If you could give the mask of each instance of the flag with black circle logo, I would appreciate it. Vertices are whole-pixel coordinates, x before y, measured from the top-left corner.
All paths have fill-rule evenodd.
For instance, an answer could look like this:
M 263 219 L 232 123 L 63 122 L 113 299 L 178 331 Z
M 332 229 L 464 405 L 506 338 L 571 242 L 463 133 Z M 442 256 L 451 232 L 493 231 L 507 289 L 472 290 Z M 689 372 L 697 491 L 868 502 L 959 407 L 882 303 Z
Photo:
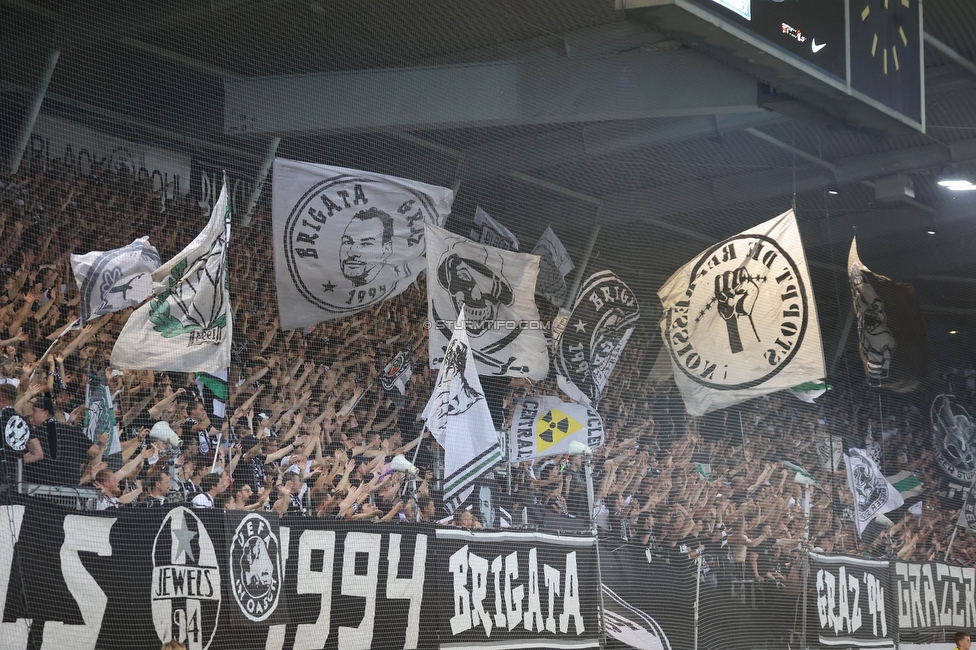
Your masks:
M 450 212 L 454 194 L 450 189 L 376 173 L 276 158 L 273 168 L 272 220 L 274 239 L 275 274 L 281 327 L 288 330 L 351 315 L 398 295 L 407 289 L 424 267 L 425 241 L 424 224 L 443 224 Z
M 675 272 L 657 293 L 664 307 L 660 324 L 664 344 L 670 355 L 676 381 L 689 414 L 698 416 L 759 396 L 824 378 L 825 370 L 817 311 L 800 234 L 792 209 L 779 216 L 711 246 Z

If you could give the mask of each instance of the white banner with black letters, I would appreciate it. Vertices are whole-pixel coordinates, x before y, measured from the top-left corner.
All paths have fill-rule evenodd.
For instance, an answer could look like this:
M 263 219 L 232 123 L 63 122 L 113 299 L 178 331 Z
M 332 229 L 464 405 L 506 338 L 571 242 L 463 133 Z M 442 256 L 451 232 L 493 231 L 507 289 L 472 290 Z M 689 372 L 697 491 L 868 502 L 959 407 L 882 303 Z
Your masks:
M 865 560 L 851 557 L 831 556 L 811 553 L 809 557 L 811 566 L 810 583 L 813 611 L 809 618 L 817 627 L 817 643 L 822 647 L 863 648 L 894 648 L 898 630 L 897 615 L 889 577 L 889 562 L 882 560 Z
M 424 268 L 425 224 L 443 224 L 450 212 L 454 196 L 452 190 L 415 181 L 375 173 L 276 158 L 274 163 L 272 212 L 276 284 L 281 327 L 288 330 L 350 315 L 402 293 Z
M 660 326 L 664 344 L 670 353 L 675 378 L 689 414 L 699 416 L 749 399 L 825 377 L 825 372 L 819 325 L 812 286 L 799 231 L 792 209 L 777 217 L 713 245 L 676 271 L 657 293 L 664 307 Z

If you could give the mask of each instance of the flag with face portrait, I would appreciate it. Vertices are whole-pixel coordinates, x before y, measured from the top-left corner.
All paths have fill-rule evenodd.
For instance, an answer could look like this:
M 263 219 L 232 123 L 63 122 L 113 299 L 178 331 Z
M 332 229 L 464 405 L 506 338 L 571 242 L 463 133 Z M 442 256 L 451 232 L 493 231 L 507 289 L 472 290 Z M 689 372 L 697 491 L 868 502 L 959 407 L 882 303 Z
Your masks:
M 452 190 L 415 181 L 369 172 L 281 159 L 274 161 L 272 212 L 276 282 L 281 328 L 292 329 L 351 315 L 402 293 L 424 268 L 425 224 L 442 225 L 450 212 L 453 196 Z
M 812 286 L 799 231 L 792 209 L 777 217 L 711 246 L 675 272 L 658 292 L 663 308 L 660 326 L 664 344 L 670 355 L 676 383 L 690 415 L 699 416 L 749 399 L 824 378 L 825 372 L 819 324 Z
M 848 270 L 853 302 L 857 319 L 859 339 L 859 351 L 870 386 L 890 389 L 896 392 L 911 392 L 923 382 L 933 368 L 929 350 L 926 327 L 914 289 L 910 284 L 897 283 L 868 269 L 858 257 L 856 237 L 849 251 Z
M 148 302 L 132 313 L 118 337 L 112 352 L 111 361 L 114 367 L 132 369 L 213 373 L 228 369 L 231 360 L 232 318 L 227 271 L 227 247 L 229 243 L 231 214 L 227 198 L 227 185 L 226 181 L 206 227 L 183 250 L 153 273 L 154 295 Z
M 148 241 L 148 236 L 144 236 L 123 247 L 107 251 L 95 251 L 80 255 L 71 255 L 71 265 L 80 293 L 79 311 L 82 325 L 93 318 L 137 305 L 150 296 L 153 288 L 152 274 L 161 264 L 159 253 Z
M 565 278 L 575 267 L 566 249 L 550 227 L 548 226 L 531 252 L 540 256 L 540 270 L 536 290 L 537 294 L 545 298 L 554 305 L 563 306 L 568 290 Z
M 448 344 L 437 378 L 434 390 L 421 416 L 430 432 L 445 451 L 445 473 L 443 492 L 445 508 L 450 512 L 470 497 L 479 478 L 488 473 L 502 458 L 498 438 L 479 378 L 465 322 L 463 312 L 452 327 L 453 335 Z
M 548 373 L 549 359 L 546 341 L 534 295 L 539 268 L 539 256 L 506 251 L 475 242 L 428 223 L 427 228 L 427 272 L 430 366 L 435 369 L 440 367 L 453 332 L 453 325 L 464 308 L 467 333 L 479 375 L 523 377 L 535 380 L 544 379 Z

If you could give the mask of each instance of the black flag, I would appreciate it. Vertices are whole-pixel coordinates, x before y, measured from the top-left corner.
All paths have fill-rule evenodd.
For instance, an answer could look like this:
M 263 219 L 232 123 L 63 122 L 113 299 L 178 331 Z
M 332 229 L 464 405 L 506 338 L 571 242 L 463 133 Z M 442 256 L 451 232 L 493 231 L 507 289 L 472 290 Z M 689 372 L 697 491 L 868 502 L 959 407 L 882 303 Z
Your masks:
M 924 322 L 914 288 L 908 284 L 895 282 L 884 276 L 873 273 L 859 260 L 855 238 L 850 249 L 848 269 L 854 307 L 857 318 L 859 337 L 859 350 L 870 385 L 902 393 L 914 391 L 932 371 L 933 366 Z

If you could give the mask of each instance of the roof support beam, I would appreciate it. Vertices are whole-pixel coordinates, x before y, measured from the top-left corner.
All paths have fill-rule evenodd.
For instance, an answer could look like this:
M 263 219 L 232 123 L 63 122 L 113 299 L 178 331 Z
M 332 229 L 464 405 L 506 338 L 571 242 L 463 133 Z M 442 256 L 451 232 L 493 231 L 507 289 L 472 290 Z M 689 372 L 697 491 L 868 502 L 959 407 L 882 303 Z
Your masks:
M 523 60 L 460 65 L 225 80 L 225 133 L 236 134 L 316 132 L 370 129 L 435 129 L 482 126 L 556 124 L 757 112 L 757 81 L 695 51 L 634 51 L 623 54 L 548 60 Z

